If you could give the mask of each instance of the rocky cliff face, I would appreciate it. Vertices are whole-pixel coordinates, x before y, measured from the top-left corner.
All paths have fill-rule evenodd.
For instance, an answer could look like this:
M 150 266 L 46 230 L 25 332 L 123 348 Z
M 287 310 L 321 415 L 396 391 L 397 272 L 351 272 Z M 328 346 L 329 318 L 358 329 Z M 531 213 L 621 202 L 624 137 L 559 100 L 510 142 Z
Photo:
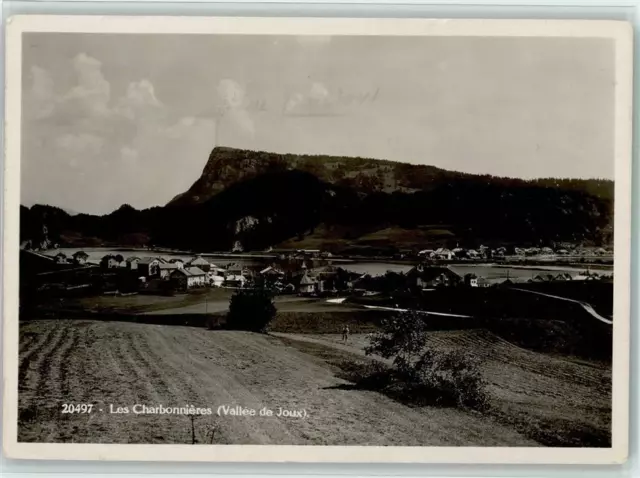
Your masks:
M 492 177 L 488 175 L 474 175 L 445 170 L 429 165 L 417 165 L 377 159 L 331 156 L 282 154 L 222 147 L 216 147 L 212 151 L 201 175 L 186 192 L 177 196 L 170 201 L 168 205 L 190 205 L 203 203 L 234 184 L 271 172 L 296 170 L 311 174 L 327 184 L 354 189 L 366 194 L 375 193 L 392 193 L 396 192 L 409 193 L 429 191 L 447 185 L 453 186 L 467 181 L 484 182 L 509 187 L 520 187 L 535 186 L 584 192 L 608 201 L 613 201 L 613 181 L 594 179 L 589 180 L 548 178 L 526 181 L 517 179 Z
M 195 204 L 204 202 L 235 183 L 255 177 L 268 172 L 296 170 L 312 174 L 326 183 L 349 187 L 355 187 L 365 192 L 390 192 L 399 191 L 408 192 L 423 189 L 436 181 L 444 179 L 454 179 L 468 175 L 448 171 L 426 165 L 414 165 L 374 159 L 342 157 L 282 154 L 243 150 L 217 146 L 211 153 L 200 178 L 184 193 L 174 198 L 169 204 Z

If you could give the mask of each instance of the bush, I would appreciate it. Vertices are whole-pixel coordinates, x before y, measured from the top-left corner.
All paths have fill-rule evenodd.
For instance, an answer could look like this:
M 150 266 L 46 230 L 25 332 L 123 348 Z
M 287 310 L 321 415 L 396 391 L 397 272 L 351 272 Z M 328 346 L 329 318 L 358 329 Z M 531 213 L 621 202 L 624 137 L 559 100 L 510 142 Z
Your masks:
M 485 384 L 480 373 L 479 361 L 474 357 L 461 350 L 453 350 L 436 353 L 426 351 L 412 369 L 408 382 L 410 394 L 419 396 L 424 394 L 426 398 L 433 399 L 436 403 L 476 409 L 484 409 L 487 405 L 487 397 L 485 391 Z
M 380 384 L 385 383 L 384 387 L 386 391 L 406 401 L 423 404 L 431 403 L 479 409 L 484 409 L 487 405 L 487 396 L 485 392 L 485 384 L 480 372 L 480 363 L 478 359 L 461 350 L 435 351 L 426 349 L 428 329 L 423 316 L 413 310 L 383 321 L 381 331 L 372 336 L 370 345 L 366 350 L 367 354 L 376 354 L 392 361 L 393 367 L 388 371 L 386 379 L 382 380 L 381 371 L 376 371 L 374 376 L 361 379 L 362 386 L 373 383 Z
M 264 289 L 255 289 L 251 290 L 237 290 L 231 298 L 229 310 L 227 317 L 227 327 L 236 330 L 245 330 L 257 332 L 265 332 L 268 325 L 274 318 L 276 314 L 276 310 L 271 293 Z

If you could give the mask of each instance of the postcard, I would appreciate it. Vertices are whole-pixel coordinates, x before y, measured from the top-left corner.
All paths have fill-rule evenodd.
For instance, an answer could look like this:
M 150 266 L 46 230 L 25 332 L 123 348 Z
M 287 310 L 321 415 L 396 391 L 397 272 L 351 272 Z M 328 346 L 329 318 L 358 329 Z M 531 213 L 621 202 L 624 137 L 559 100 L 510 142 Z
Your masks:
M 3 440 L 6 456 L 17 459 L 267 462 L 549 463 L 600 464 L 625 462 L 628 446 L 630 281 L 632 29 L 625 21 L 578 21 L 71 16 L 24 15 L 10 18 L 7 25 L 3 262 L 4 399 Z

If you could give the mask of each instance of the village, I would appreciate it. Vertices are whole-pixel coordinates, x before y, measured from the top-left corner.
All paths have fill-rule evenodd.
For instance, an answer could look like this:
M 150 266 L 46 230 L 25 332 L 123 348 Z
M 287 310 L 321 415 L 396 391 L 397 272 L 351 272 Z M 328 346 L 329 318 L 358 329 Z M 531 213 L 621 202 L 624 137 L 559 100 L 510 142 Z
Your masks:
M 307 297 L 332 297 L 344 295 L 369 295 L 384 291 L 422 291 L 445 287 L 488 287 L 512 284 L 518 282 L 550 282 L 576 280 L 600 280 L 609 278 L 605 271 L 593 272 L 589 270 L 573 275 L 563 271 L 534 271 L 528 276 L 510 276 L 507 269 L 506 277 L 486 277 L 476 272 L 486 269 L 478 268 L 466 273 L 455 270 L 455 262 L 447 263 L 455 254 L 469 258 L 477 251 L 470 250 L 423 250 L 406 272 L 398 273 L 389 271 L 380 275 L 350 271 L 348 264 L 335 263 L 329 254 L 314 250 L 302 250 L 276 255 L 272 262 L 264 261 L 259 265 L 246 265 L 240 261 L 217 265 L 201 255 L 196 255 L 189 258 L 154 255 L 132 255 L 125 258 L 122 254 L 108 253 L 97 260 L 81 249 L 69 255 L 62 251 L 47 255 L 33 251 L 22 252 L 41 260 L 36 275 L 40 276 L 39 287 L 43 289 L 55 288 L 68 290 L 87 289 L 87 293 L 120 294 L 144 293 L 149 294 L 164 294 L 183 293 L 193 289 L 208 287 L 237 289 L 254 288 L 266 288 L 277 294 L 294 294 Z M 498 256 L 506 251 L 479 248 L 483 258 Z

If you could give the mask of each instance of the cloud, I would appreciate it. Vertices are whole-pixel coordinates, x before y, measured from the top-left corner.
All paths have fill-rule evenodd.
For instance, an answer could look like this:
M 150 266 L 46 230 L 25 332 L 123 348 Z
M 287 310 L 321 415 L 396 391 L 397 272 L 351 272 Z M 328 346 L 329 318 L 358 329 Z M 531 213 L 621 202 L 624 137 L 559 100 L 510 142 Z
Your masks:
M 30 70 L 31 81 L 31 85 L 28 91 L 27 101 L 25 101 L 25 110 L 24 114 L 25 118 L 43 119 L 49 117 L 53 112 L 55 106 L 54 91 L 54 83 L 50 73 L 46 70 L 38 66 L 32 66 Z
M 73 61 L 73 66 L 77 74 L 78 84 L 71 89 L 62 99 L 62 102 L 75 103 L 85 114 L 96 115 L 108 115 L 110 112 L 108 104 L 109 104 L 111 91 L 110 85 L 103 75 L 101 69 L 101 62 L 83 53 L 76 56 Z
M 48 152 L 56 154 L 65 161 L 65 165 L 71 168 L 76 168 L 80 165 L 89 163 L 98 159 L 103 149 L 105 142 L 103 138 L 87 133 L 66 133 L 53 139 L 55 150 Z
M 144 117 L 157 116 L 161 116 L 164 106 L 157 98 L 155 94 L 155 90 L 153 85 L 148 79 L 144 79 L 137 82 L 131 82 L 128 86 L 126 95 L 120 99 L 115 111 L 129 119 L 134 119 Z
M 330 92 L 324 84 L 319 82 L 314 82 L 305 93 L 298 92 L 292 93 L 285 104 L 284 113 L 289 116 L 338 116 L 340 113 L 336 107 L 336 99 Z
M 255 135 L 255 124 L 248 110 L 248 101 L 243 87 L 238 83 L 231 79 L 223 79 L 218 84 L 217 90 L 219 98 L 222 100 L 222 116 L 229 119 L 244 133 L 252 137 Z
M 243 88 L 236 81 L 229 79 L 224 79 L 219 82 L 217 90 L 220 97 L 223 101 L 224 105 L 230 108 L 243 108 L 245 100 L 245 93 Z
M 152 82 L 145 78 L 129 81 L 123 94 L 114 97 L 112 87 L 102 70 L 102 62 L 81 52 L 72 61 L 72 70 L 75 74 L 74 81 L 59 93 L 55 93 L 55 83 L 49 71 L 38 67 L 32 68 L 29 88 L 25 88 L 25 106 L 28 112 L 25 125 L 24 165 L 23 200 L 28 203 L 46 202 L 68 208 L 107 213 L 126 202 L 141 208 L 163 203 L 189 187 L 194 178 L 200 173 L 201 161 L 187 161 L 188 166 L 183 166 L 184 158 L 207 158 L 215 139 L 216 123 L 214 118 L 174 117 L 170 110 L 158 97 Z M 244 91 L 235 84 L 229 83 L 222 86 L 221 92 L 234 120 L 245 129 L 251 130 L 253 126 L 242 107 Z M 51 172 L 46 181 L 40 179 L 44 163 Z M 85 203 L 82 208 L 73 202 L 81 197 Z
M 71 152 L 78 152 L 83 153 L 96 154 L 100 152 L 104 144 L 104 139 L 98 137 L 94 135 L 85 133 L 76 134 L 68 133 L 56 138 L 56 144 L 57 146 Z
M 123 146 L 120 151 L 120 156 L 123 162 L 130 164 L 136 163 L 139 157 L 138 151 L 128 146 Z

